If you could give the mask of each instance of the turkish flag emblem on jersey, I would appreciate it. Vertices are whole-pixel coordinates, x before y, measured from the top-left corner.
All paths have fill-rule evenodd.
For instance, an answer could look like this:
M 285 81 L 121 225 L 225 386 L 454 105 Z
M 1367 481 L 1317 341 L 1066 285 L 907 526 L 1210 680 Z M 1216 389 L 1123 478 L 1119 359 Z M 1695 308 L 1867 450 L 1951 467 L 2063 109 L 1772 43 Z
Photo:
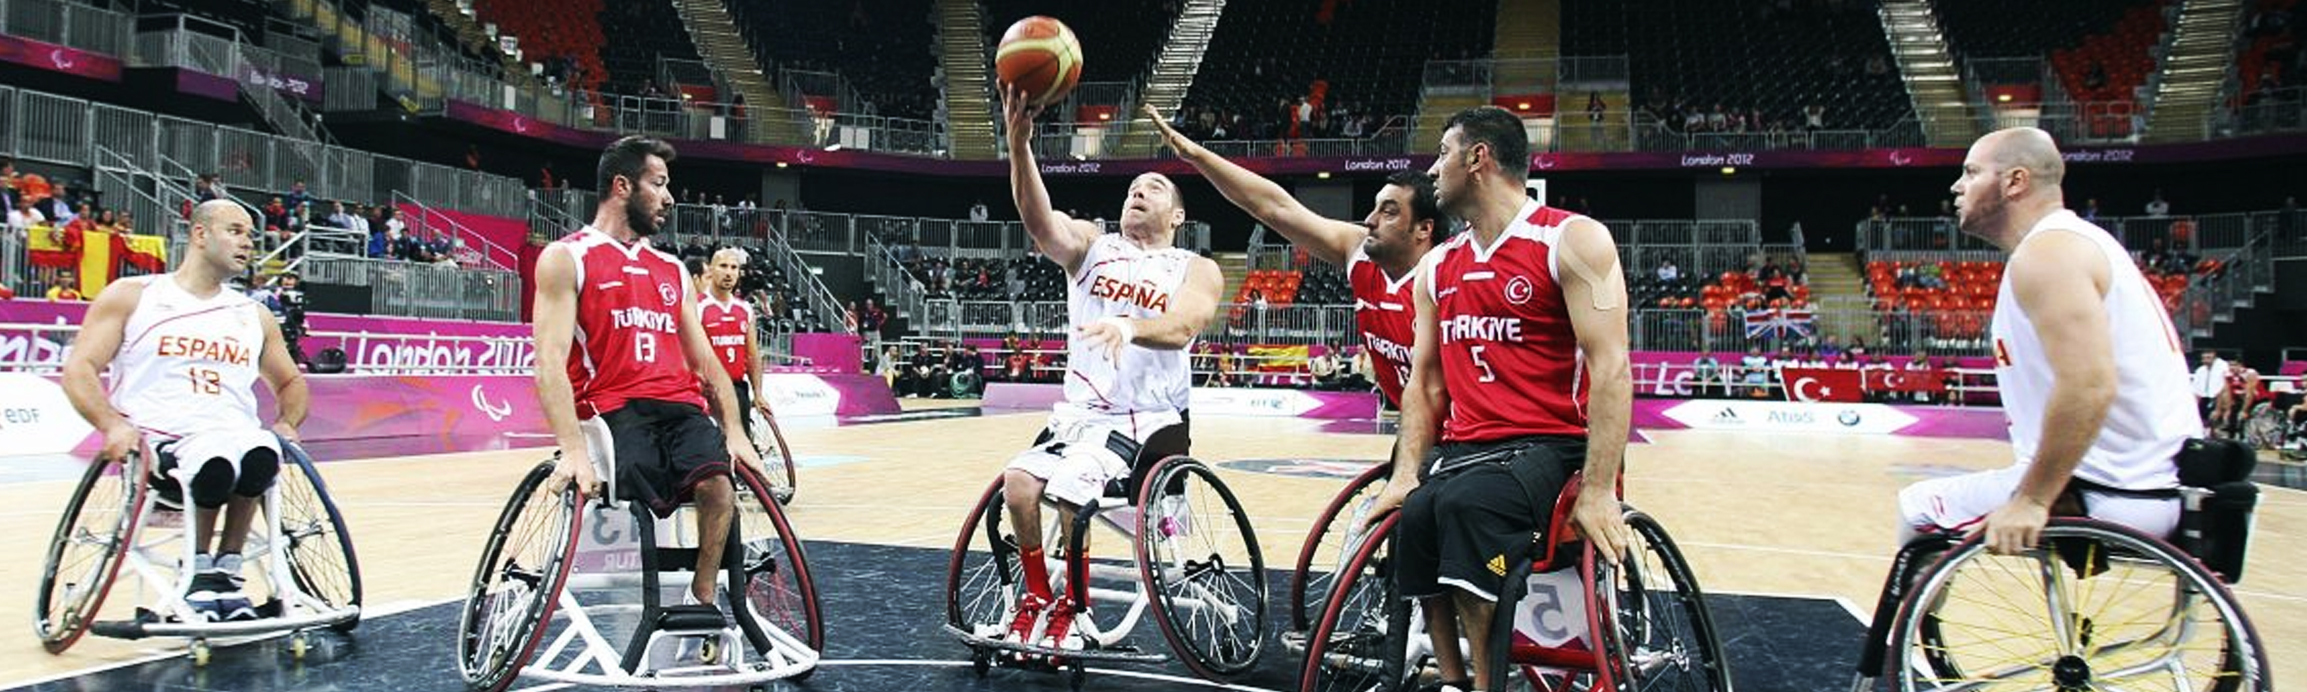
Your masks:
M 1781 373 L 1789 400 L 1801 402 L 1845 402 L 1856 403 L 1862 401 L 1863 372 L 1859 370 L 1822 368 L 1785 368 Z

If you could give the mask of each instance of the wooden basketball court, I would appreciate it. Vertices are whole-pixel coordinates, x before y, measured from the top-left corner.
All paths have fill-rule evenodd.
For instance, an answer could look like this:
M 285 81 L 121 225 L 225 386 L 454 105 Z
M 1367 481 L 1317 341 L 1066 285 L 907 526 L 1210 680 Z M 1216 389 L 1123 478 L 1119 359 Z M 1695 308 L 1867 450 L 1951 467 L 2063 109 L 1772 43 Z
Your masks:
M 1899 486 L 1927 476 L 2007 465 L 2008 445 L 1992 441 L 1829 435 L 1676 431 L 1641 431 L 1648 441 L 1629 446 L 1627 499 L 1665 522 L 1710 592 L 1810 596 L 1841 600 L 1862 613 L 1871 608 L 1894 547 L 1893 499 Z M 829 421 L 790 420 L 785 431 L 802 465 L 799 494 L 789 509 L 795 529 L 806 540 L 947 550 L 960 520 L 1007 458 L 1034 437 L 1044 413 L 996 413 L 837 427 Z M 363 567 L 370 622 L 462 597 L 486 530 L 519 476 L 548 453 L 534 449 L 327 462 L 321 468 L 346 516 Z M 1342 481 L 1254 472 L 1225 463 L 1242 460 L 1378 460 L 1387 453 L 1391 436 L 1319 432 L 1318 420 L 1208 417 L 1194 420 L 1194 456 L 1214 463 L 1252 515 L 1269 567 L 1286 569 L 1311 520 Z M 57 479 L 0 484 L 0 530 L 14 537 L 0 573 L 1 620 L 22 627 L 14 645 L 0 648 L 0 687 L 71 677 L 89 669 L 182 653 L 179 640 L 118 641 L 89 637 L 63 656 L 46 655 L 29 632 L 41 556 L 73 481 Z M 2269 487 L 2261 500 L 2242 600 L 2270 648 L 2277 680 L 2307 680 L 2307 493 Z M 943 573 L 886 574 L 876 591 L 883 599 L 940 602 Z M 966 659 L 958 644 L 888 646 Z M 106 606 L 108 618 L 133 606 L 133 591 L 121 589 Z M 455 663 L 445 659 L 394 661 L 392 665 L 438 667 L 454 679 Z M 880 630 L 937 638 L 935 621 Z M 363 651 L 387 631 L 365 624 L 352 637 Z M 1814 645 L 1842 657 L 1859 643 L 1819 640 Z M 843 648 L 877 658 L 875 641 L 850 641 Z M 454 617 L 420 628 L 453 638 Z M 1848 672 L 1805 689 L 1842 689 Z M 838 681 L 839 672 L 821 673 L 808 686 Z M 855 616 L 828 607 L 828 621 Z M 217 680 L 215 689 L 252 689 Z M 83 689 L 66 680 L 55 689 Z M 1003 687 L 1031 680 L 1004 678 Z M 1063 685 L 1054 678 L 1030 684 Z

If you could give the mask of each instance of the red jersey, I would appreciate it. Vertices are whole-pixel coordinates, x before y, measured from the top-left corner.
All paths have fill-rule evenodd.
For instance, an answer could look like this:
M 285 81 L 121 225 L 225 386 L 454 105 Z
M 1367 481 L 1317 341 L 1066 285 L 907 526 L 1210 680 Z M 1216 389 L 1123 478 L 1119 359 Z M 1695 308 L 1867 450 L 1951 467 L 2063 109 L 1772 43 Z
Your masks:
M 697 304 L 700 322 L 716 357 L 722 365 L 733 383 L 747 382 L 752 355 L 747 346 L 747 333 L 755 324 L 753 311 L 749 303 L 733 294 L 727 302 L 721 302 L 708 295 L 700 297 Z
M 1414 274 L 1392 279 L 1366 254 L 1365 248 L 1358 246 L 1347 262 L 1347 275 L 1353 293 L 1356 324 L 1371 362 L 1374 378 L 1383 396 L 1396 405 L 1400 406 L 1403 386 L 1409 374 L 1411 346 L 1415 343 L 1415 308 L 1410 291 Z
M 1455 442 L 1483 442 L 1530 435 L 1585 436 L 1587 392 L 1583 361 L 1558 280 L 1555 254 L 1564 223 L 1579 216 L 1529 201 L 1493 246 L 1484 249 L 1472 232 L 1463 232 L 1429 254 L 1421 269 L 1438 313 L 1441 367 L 1450 401 L 1440 439 Z
M 589 226 L 556 242 L 546 250 L 568 252 L 576 264 L 576 320 L 572 353 L 567 366 L 579 417 L 585 419 L 618 410 L 631 400 L 646 399 L 705 406 L 698 379 L 688 368 L 680 340 L 681 304 L 690 284 L 679 259 L 650 247 L 646 239 L 628 246 Z

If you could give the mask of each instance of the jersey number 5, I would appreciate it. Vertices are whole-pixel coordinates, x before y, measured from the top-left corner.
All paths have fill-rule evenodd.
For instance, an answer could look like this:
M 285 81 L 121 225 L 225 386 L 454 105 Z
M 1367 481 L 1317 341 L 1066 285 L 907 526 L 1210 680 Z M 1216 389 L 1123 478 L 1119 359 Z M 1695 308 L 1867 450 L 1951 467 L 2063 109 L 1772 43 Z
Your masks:
M 1484 373 L 1479 377 L 1478 381 L 1483 383 L 1494 382 L 1498 379 L 1493 369 L 1486 361 L 1482 355 L 1486 345 L 1474 345 L 1469 350 L 1469 355 L 1473 363 Z

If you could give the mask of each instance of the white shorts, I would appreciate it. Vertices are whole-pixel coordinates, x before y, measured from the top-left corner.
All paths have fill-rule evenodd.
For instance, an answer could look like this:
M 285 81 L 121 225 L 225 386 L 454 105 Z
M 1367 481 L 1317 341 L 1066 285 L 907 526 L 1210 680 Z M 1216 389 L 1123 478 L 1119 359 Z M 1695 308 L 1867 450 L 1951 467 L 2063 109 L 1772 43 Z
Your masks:
M 229 465 L 234 480 L 241 476 L 241 464 L 249 453 L 257 449 L 268 449 L 280 456 L 279 437 L 272 431 L 260 428 L 203 431 L 172 440 L 154 437 L 147 438 L 148 445 L 157 452 L 163 447 L 167 447 L 167 455 L 177 460 L 176 466 L 168 471 L 180 482 L 187 482 L 209 462 L 219 462 Z
M 1969 532 L 2010 499 L 2026 473 L 2027 466 L 2013 466 L 2007 468 L 1923 481 L 1908 486 L 1900 491 L 1898 501 L 1901 514 L 1901 543 L 1923 532 Z M 2085 490 L 2081 494 L 2088 515 L 2092 518 L 2128 526 L 2159 538 L 2171 536 L 2178 523 L 2182 506 L 2177 498 L 2142 498 Z
M 1127 477 L 1132 471 L 1133 458 L 1136 450 L 1127 448 L 1145 444 L 1156 432 L 1180 423 L 1182 418 L 1175 413 L 1157 414 L 1139 414 L 1131 417 L 1115 418 L 1075 418 L 1053 415 L 1046 432 L 1049 438 L 1013 457 L 1006 468 L 1023 471 L 1046 482 L 1045 495 L 1058 501 L 1078 506 L 1100 497 L 1109 482 Z M 1118 445 L 1115 436 L 1128 440 L 1132 445 Z

